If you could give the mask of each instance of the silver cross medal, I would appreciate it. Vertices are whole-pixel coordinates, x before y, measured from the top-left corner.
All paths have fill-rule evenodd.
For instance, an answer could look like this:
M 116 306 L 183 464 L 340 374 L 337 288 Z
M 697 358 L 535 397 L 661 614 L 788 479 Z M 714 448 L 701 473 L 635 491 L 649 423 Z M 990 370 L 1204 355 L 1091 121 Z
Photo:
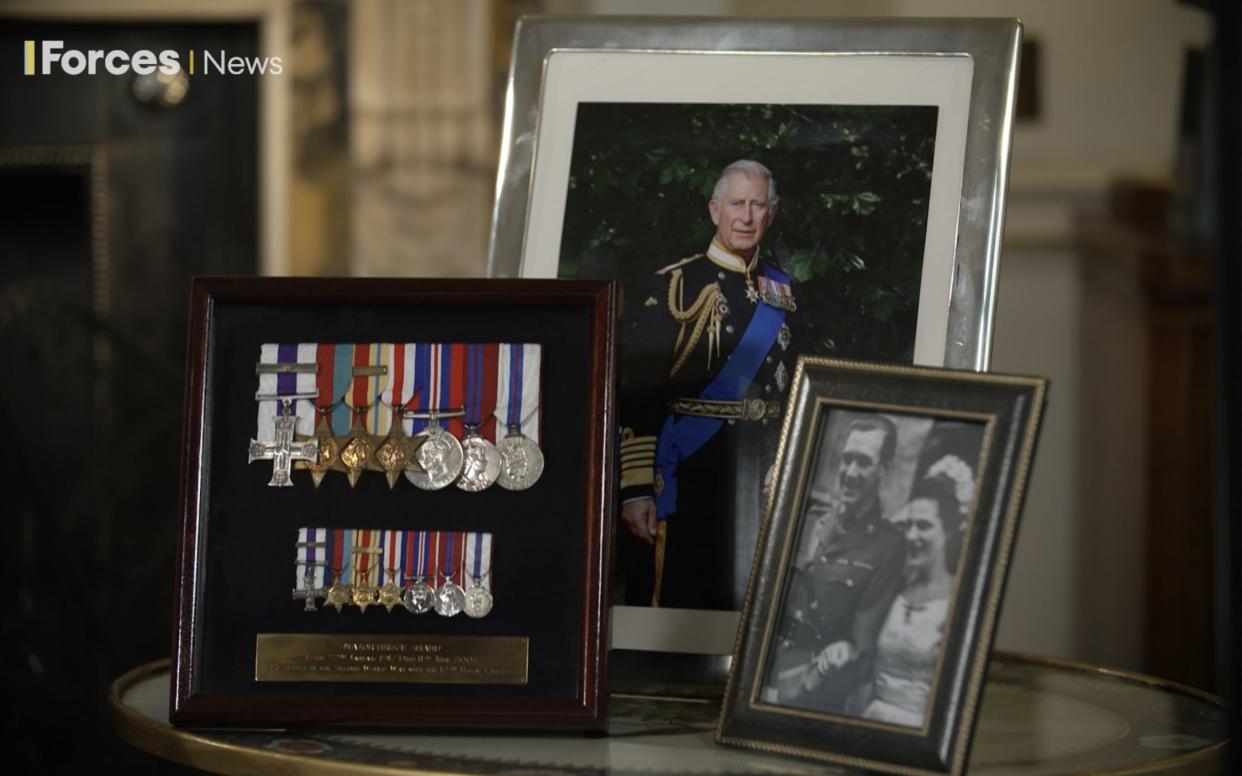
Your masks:
M 249 447 L 248 464 L 260 460 L 273 460 L 273 470 L 271 478 L 267 484 L 273 487 L 287 487 L 293 485 L 290 477 L 292 464 L 294 460 L 313 461 L 317 458 L 318 440 L 312 439 L 298 443 L 294 442 L 296 419 L 288 400 L 281 400 L 275 422 L 275 442 L 265 443 L 252 439 Z
M 303 575 L 303 588 L 292 591 L 292 597 L 295 601 L 300 600 L 304 602 L 304 611 L 311 612 L 316 610 L 316 598 L 323 598 L 326 590 L 315 587 L 315 576 L 313 567 L 308 567 L 308 571 Z M 322 566 L 325 564 L 314 564 L 318 566 Z

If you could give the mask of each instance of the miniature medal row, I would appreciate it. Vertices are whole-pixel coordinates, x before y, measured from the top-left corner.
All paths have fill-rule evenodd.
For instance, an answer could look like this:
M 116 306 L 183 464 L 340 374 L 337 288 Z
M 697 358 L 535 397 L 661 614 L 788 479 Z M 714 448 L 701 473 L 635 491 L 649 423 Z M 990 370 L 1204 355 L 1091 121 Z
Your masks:
M 292 486 L 292 468 L 307 468 L 317 488 L 329 471 L 344 472 L 352 488 L 364 471 L 384 472 L 391 489 L 402 476 L 422 490 L 439 490 L 455 483 L 462 491 L 479 492 L 495 483 L 511 491 L 530 488 L 542 474 L 545 459 L 539 445 L 541 410 L 540 374 L 541 345 L 522 343 L 299 343 L 262 345 L 256 369 L 259 378 L 257 431 L 248 448 L 248 463 L 269 459 L 274 467 L 268 486 Z
M 364 612 L 372 606 L 383 606 L 390 614 L 398 605 L 414 615 L 432 611 L 449 618 L 463 612 L 472 619 L 486 616 L 493 607 L 491 576 L 492 534 L 478 532 L 308 528 L 299 529 L 296 545 L 296 585 L 292 594 L 294 600 L 303 602 L 305 612 L 315 611 L 317 600 L 340 611 L 350 605 Z

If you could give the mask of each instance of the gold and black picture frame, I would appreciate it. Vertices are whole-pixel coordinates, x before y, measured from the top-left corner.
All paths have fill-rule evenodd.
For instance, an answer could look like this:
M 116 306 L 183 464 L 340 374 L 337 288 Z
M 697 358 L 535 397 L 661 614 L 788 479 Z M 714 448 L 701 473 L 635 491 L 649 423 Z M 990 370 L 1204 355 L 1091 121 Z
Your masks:
M 966 762 L 1047 391 L 1047 379 L 803 357 L 799 360 L 783 425 L 772 490 L 769 494 L 716 737 L 719 743 L 899 774 L 961 773 Z

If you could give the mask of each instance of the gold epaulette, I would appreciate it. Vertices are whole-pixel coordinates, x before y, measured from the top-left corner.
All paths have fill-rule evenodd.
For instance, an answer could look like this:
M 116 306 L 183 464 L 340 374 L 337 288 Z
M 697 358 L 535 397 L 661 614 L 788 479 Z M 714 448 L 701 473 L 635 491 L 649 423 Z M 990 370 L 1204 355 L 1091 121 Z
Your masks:
M 660 269 L 656 270 L 655 274 L 662 275 L 666 274 L 675 269 L 677 269 L 697 259 L 702 258 L 706 255 L 702 253 L 698 253 L 675 262 Z
M 657 436 L 636 436 L 632 428 L 627 427 L 622 430 L 620 449 L 621 471 L 621 489 L 636 486 L 653 486 L 654 461 L 657 441 Z

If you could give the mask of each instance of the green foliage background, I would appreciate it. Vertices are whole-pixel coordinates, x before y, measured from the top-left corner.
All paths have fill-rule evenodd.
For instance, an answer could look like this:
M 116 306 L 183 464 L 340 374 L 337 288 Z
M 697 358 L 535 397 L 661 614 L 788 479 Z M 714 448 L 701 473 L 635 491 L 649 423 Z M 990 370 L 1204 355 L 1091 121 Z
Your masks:
M 721 169 L 737 159 L 750 158 L 765 164 L 776 178 L 780 209 L 763 245 L 798 283 L 799 351 L 880 360 L 909 361 L 912 357 L 937 116 L 935 106 L 863 106 L 585 103 L 578 110 L 559 269 L 562 277 L 616 277 L 626 289 L 627 304 L 640 303 L 653 288 L 653 271 L 706 249 L 714 232 L 706 205 Z

